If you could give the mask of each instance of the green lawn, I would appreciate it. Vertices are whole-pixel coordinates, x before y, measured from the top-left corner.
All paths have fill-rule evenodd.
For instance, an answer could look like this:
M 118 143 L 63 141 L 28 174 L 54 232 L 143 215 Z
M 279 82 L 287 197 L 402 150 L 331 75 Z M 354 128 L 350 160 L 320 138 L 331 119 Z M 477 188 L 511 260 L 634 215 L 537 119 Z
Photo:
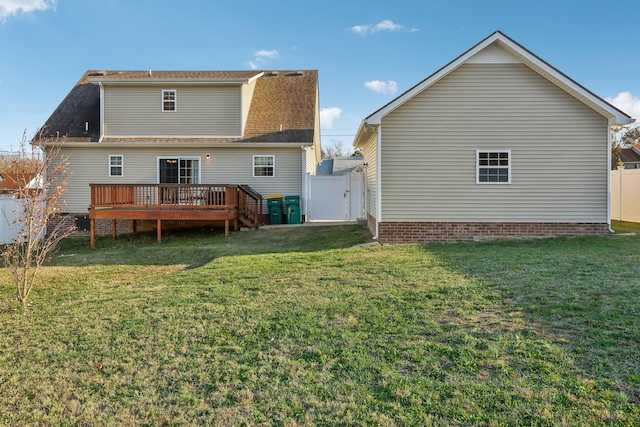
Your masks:
M 226 239 L 220 234 L 198 233 L 164 234 L 165 244 L 155 246 L 153 234 L 98 239 L 96 251 L 90 252 L 88 239 L 68 239 L 42 275 L 42 284 L 33 292 L 31 309 L 24 313 L 13 299 L 7 271 L 0 270 L 0 373 L 0 425 L 378 425 L 382 426 L 475 425 L 640 425 L 640 235 L 443 245 L 352 246 L 368 239 L 362 227 L 342 226 L 236 232 Z M 616 229 L 632 231 L 631 224 L 615 224 Z

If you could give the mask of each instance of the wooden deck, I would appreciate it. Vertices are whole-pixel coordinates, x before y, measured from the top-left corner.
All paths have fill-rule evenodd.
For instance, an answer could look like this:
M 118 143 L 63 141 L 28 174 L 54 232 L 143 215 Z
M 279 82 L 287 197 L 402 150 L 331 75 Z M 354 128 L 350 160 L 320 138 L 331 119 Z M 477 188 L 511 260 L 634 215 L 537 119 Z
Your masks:
M 260 215 L 262 211 L 262 196 L 246 185 L 210 184 L 90 184 L 91 192 L 91 204 L 89 208 L 89 215 L 91 231 L 91 247 L 95 249 L 95 220 L 112 220 L 112 236 L 116 238 L 116 220 L 157 220 L 157 241 L 161 244 L 162 220 L 174 220 L 185 221 L 194 220 L 225 221 L 225 235 L 228 235 L 231 225 L 237 230 L 239 221 L 252 228 L 258 228 Z

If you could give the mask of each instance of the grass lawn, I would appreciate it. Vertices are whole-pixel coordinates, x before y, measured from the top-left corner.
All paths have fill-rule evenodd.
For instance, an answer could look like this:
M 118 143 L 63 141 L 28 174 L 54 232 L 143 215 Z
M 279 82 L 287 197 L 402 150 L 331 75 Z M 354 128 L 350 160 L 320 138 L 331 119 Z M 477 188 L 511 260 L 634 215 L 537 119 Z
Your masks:
M 441 245 L 354 246 L 368 238 L 360 226 L 264 230 L 236 233 L 226 240 L 221 234 L 194 233 L 164 234 L 165 244 L 157 246 L 153 235 L 122 236 L 117 242 L 101 237 L 93 253 L 86 238 L 68 239 L 50 265 L 43 270 L 28 312 L 17 308 L 7 270 L 0 271 L 0 425 L 378 425 L 382 426 L 475 425 L 640 425 L 640 235 Z M 632 231 L 633 224 L 614 224 L 619 230 Z

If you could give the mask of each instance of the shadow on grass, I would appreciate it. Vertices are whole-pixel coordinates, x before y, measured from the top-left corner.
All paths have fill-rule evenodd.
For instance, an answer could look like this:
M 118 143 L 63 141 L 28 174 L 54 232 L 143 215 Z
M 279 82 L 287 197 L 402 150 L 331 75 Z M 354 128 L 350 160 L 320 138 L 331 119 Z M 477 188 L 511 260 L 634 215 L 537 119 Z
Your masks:
M 560 238 L 535 241 L 429 246 L 423 249 L 438 257 L 444 265 L 481 286 L 483 290 L 496 295 L 500 300 L 497 306 L 501 312 L 495 316 L 522 316 L 525 325 L 518 326 L 519 331 L 524 327 L 538 338 L 564 348 L 575 362 L 575 367 L 583 372 L 587 378 L 612 384 L 627 396 L 628 401 L 636 405 L 640 403 L 640 329 L 637 318 L 640 307 L 640 237 L 607 236 L 588 238 Z
M 162 244 L 157 245 L 155 233 L 136 233 L 120 235 L 115 241 L 109 236 L 102 236 L 97 238 L 95 251 L 90 249 L 89 237 L 75 237 L 64 240 L 49 264 L 53 266 L 114 265 L 164 265 L 181 264 L 191 268 L 197 268 L 221 257 L 229 256 L 295 252 L 309 252 L 350 247 L 371 239 L 367 227 L 356 225 L 283 228 L 243 231 L 231 233 L 229 237 L 225 237 L 222 231 L 215 229 L 191 229 L 164 231 Z

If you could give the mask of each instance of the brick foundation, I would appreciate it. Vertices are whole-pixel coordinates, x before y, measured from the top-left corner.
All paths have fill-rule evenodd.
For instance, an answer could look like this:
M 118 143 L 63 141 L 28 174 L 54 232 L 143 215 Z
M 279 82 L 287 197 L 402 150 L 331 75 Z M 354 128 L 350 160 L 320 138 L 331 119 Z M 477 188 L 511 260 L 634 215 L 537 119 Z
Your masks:
M 480 223 L 458 222 L 384 222 L 379 224 L 379 242 L 388 244 L 407 243 L 454 242 L 501 239 L 522 239 L 543 238 L 560 236 L 595 235 L 605 235 L 610 231 L 607 223 Z M 370 217 L 369 221 L 374 218 Z
M 76 236 L 90 236 L 90 231 L 88 219 L 85 222 L 83 219 L 88 217 L 88 213 L 84 213 L 69 213 L 58 215 L 51 219 L 48 229 L 53 230 L 57 225 L 57 224 L 64 221 L 65 225 L 72 225 L 76 227 L 86 225 L 86 230 L 77 228 L 73 235 Z M 95 223 L 96 231 L 96 235 L 112 235 L 112 220 L 96 220 Z M 132 220 L 116 220 L 116 230 L 117 234 L 130 233 L 134 231 L 134 225 Z

